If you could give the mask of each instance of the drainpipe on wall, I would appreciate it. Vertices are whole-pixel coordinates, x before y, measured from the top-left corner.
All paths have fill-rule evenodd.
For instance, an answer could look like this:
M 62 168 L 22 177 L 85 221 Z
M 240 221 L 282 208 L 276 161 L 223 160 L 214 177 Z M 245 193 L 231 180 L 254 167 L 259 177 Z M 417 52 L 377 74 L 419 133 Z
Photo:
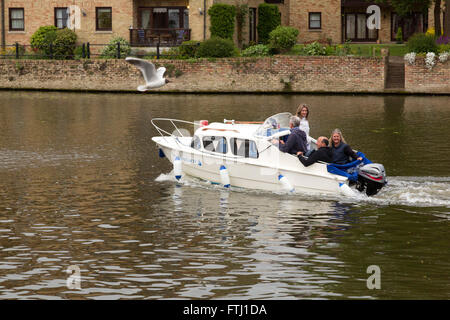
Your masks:
M 1 0 L 1 30 L 2 28 L 1 35 L 1 46 L 3 50 L 4 50 L 6 46 L 5 31 L 5 0 Z
M 203 3 L 203 21 L 204 19 L 203 24 L 203 40 L 206 40 L 206 14 L 207 16 L 206 7 L 206 0 L 204 0 Z

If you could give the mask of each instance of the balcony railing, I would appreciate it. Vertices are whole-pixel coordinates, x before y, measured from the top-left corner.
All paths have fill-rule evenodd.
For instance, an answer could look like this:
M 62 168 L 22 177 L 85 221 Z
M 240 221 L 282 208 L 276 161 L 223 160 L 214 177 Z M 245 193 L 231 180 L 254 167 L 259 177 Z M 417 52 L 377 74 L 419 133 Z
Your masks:
M 157 46 L 158 44 L 161 46 L 175 46 L 179 45 L 184 41 L 190 40 L 190 29 L 178 28 L 154 28 L 152 29 L 130 29 L 130 42 L 131 46 Z

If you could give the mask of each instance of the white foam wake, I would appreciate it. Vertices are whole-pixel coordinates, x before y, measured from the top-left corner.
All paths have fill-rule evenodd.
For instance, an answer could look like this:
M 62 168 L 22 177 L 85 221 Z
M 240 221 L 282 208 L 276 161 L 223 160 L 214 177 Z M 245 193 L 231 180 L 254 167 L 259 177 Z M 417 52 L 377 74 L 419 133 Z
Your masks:
M 450 177 L 388 177 L 388 185 L 383 188 L 376 196 L 369 197 L 362 193 L 357 193 L 356 197 L 350 198 L 342 198 L 342 196 L 317 195 L 295 194 L 295 197 L 299 197 L 312 200 L 330 200 L 343 201 L 347 203 L 368 203 L 380 205 L 400 205 L 420 207 L 445 207 L 450 208 Z M 154 181 L 161 182 L 166 181 L 177 182 L 183 185 L 205 188 L 217 189 L 218 185 L 212 185 L 209 182 L 185 176 L 178 182 L 174 177 L 172 173 L 162 174 Z M 245 192 L 253 194 L 266 194 L 267 192 L 237 188 L 232 188 L 233 191 Z
M 388 177 L 389 184 L 382 189 L 380 193 L 374 197 L 368 198 L 370 202 L 375 202 L 381 204 L 395 204 L 413 206 L 421 206 L 432 207 L 436 206 L 443 207 L 450 207 L 450 177 Z

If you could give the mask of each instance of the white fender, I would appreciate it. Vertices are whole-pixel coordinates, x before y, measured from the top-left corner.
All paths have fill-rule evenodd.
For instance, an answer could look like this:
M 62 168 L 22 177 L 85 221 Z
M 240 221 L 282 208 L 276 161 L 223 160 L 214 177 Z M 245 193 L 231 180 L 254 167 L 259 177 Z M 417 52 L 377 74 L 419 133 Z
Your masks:
M 227 168 L 223 165 L 220 168 L 220 173 L 222 185 L 226 188 L 229 188 L 230 186 L 230 179 Z
M 339 183 L 339 188 L 341 193 L 346 196 L 351 197 L 353 197 L 357 194 L 345 183 Z
M 173 169 L 174 177 L 178 180 L 180 180 L 182 176 L 182 164 L 181 160 L 178 156 L 174 158 L 173 165 Z
M 291 184 L 290 183 L 287 177 L 286 177 L 281 174 L 279 174 L 278 179 L 279 181 L 282 185 L 283 189 L 289 192 L 294 192 L 295 190 Z

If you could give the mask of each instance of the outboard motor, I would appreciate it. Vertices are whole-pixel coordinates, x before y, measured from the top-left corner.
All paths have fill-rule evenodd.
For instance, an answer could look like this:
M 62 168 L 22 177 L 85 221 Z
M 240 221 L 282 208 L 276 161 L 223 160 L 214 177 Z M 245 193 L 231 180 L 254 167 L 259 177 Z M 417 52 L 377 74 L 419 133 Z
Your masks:
M 387 183 L 385 170 L 383 165 L 375 163 L 370 163 L 359 168 L 358 173 L 358 180 L 356 186 L 357 190 L 361 192 L 366 191 L 367 196 L 371 196 L 377 194 L 383 186 Z

